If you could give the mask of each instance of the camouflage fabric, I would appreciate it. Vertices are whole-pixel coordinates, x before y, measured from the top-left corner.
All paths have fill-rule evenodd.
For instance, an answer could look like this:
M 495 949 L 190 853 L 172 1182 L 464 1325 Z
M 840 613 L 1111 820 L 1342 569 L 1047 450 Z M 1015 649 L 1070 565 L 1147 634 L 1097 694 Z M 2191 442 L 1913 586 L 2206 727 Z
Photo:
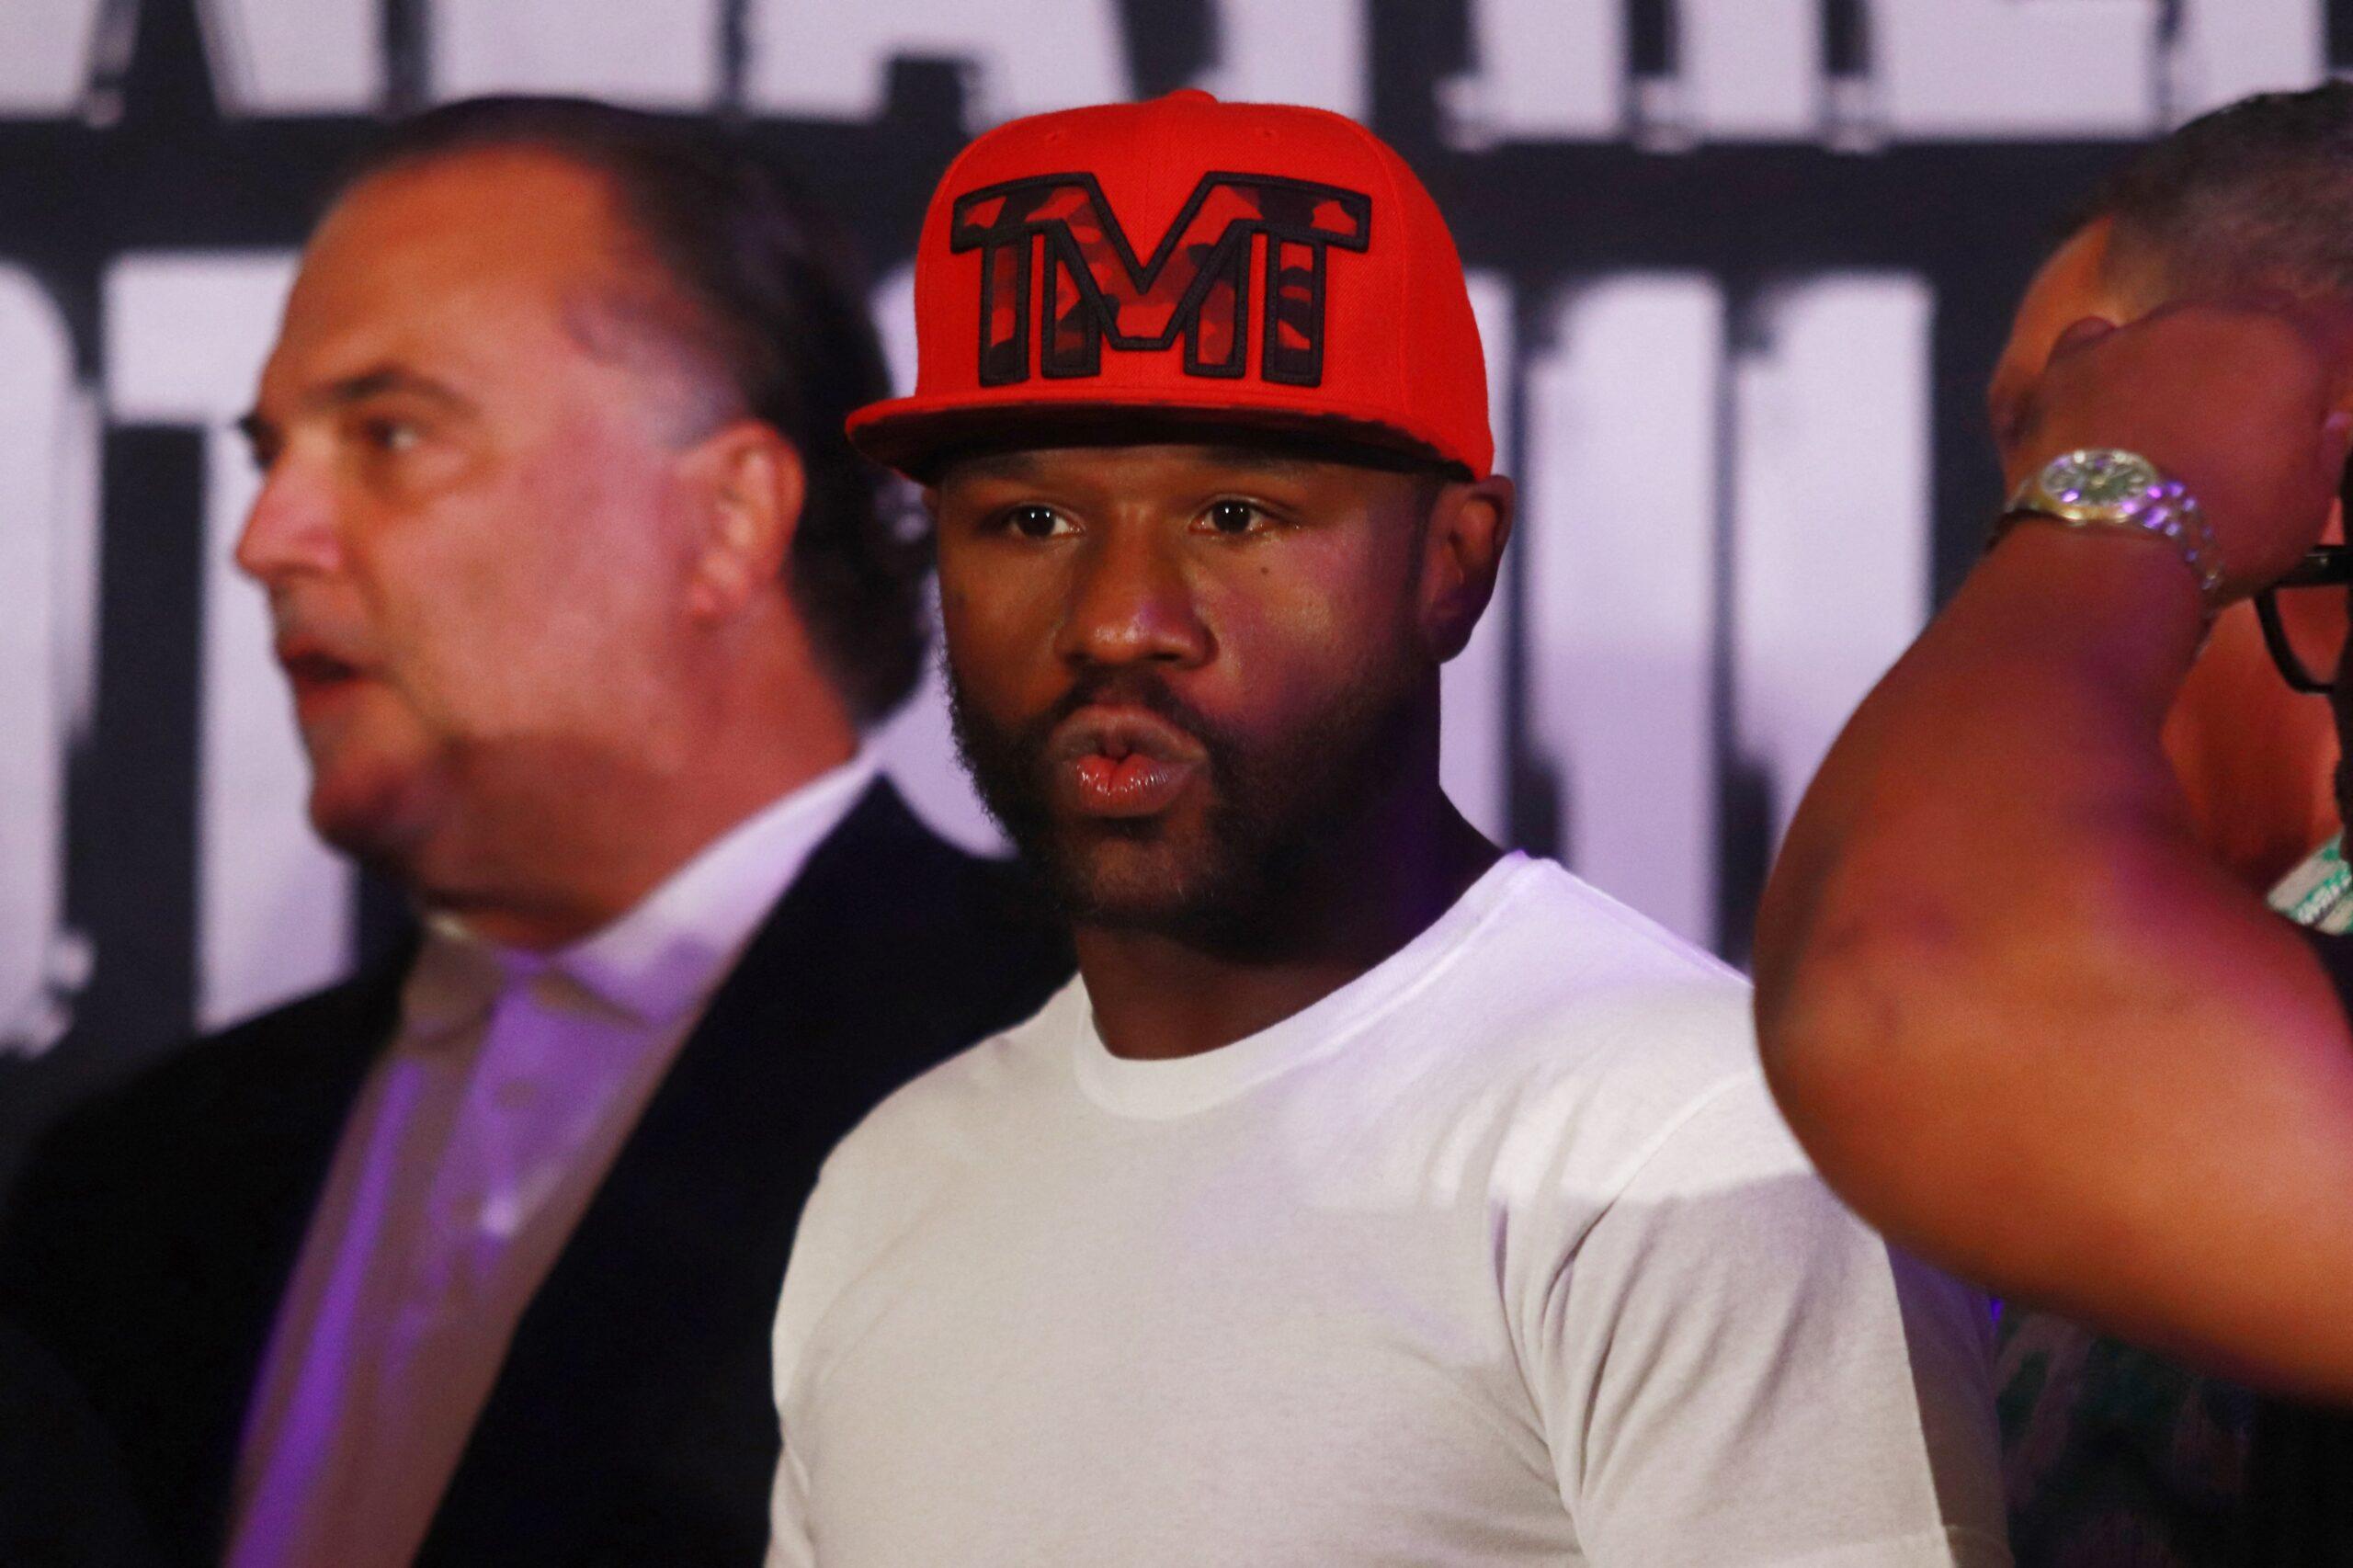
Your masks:
M 2258 1401 L 2254 1392 L 2198 1373 L 2055 1315 L 2013 1308 L 2004 1312 L 1997 1335 L 1996 1388 L 2013 1547 L 2018 1568 L 2259 1568 L 2247 1545 L 2246 1517 Z

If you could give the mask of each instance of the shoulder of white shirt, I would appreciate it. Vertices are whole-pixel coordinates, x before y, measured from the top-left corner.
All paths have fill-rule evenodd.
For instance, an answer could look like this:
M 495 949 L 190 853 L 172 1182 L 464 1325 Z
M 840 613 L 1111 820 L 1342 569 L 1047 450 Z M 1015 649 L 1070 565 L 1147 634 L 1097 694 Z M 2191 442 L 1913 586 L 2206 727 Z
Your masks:
M 1758 1078 L 1746 980 L 1731 967 L 1548 860 L 1518 856 L 1496 869 L 1510 886 L 1493 890 L 1495 908 L 1461 951 L 1448 955 L 1451 972 L 1438 984 L 1452 1017 L 1466 999 L 1476 1006 L 1457 1042 L 1470 1051 L 1454 1078 L 1468 1091 L 1498 1076 L 1519 1081 L 1521 1095 L 1538 1093 L 1570 1077 L 1590 1079 L 1597 1093 L 1611 1081 L 1640 1082 L 1639 1098 L 1658 1103 L 1663 1115 L 1737 1080 Z M 942 1122 L 990 1117 L 993 1108 L 1062 1077 L 1089 1006 L 1082 979 L 1074 978 L 1029 1019 L 960 1052 L 894 1092 L 851 1133 L 844 1145 L 892 1146 Z M 1420 1003 L 1410 995 L 1397 1010 L 1410 1016 Z

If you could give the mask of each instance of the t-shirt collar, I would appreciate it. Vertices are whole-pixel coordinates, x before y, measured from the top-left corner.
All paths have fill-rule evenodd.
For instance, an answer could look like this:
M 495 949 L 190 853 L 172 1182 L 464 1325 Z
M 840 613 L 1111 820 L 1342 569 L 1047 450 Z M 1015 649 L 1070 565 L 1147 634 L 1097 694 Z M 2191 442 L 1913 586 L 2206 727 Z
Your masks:
M 1100 1040 L 1081 979 L 1072 982 L 1074 1062 L 1081 1090 L 1099 1107 L 1117 1115 L 1142 1119 L 1169 1119 L 1206 1110 L 1342 1047 L 1445 972 L 1511 900 L 1536 863 L 1517 850 L 1503 857 L 1428 927 L 1381 964 L 1302 1010 L 1238 1041 L 1183 1059 L 1142 1061 L 1115 1056 Z

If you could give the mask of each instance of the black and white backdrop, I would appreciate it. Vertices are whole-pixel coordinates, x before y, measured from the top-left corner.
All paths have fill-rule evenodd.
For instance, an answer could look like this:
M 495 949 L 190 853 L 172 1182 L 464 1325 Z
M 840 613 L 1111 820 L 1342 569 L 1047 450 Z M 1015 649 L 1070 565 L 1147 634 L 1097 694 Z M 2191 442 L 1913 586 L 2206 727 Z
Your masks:
M 1995 493 L 1980 400 L 2016 295 L 2071 203 L 2130 144 L 2244 92 L 2311 84 L 2353 60 L 2351 0 L 0 0 L 0 1179 L 28 1132 L 71 1099 L 186 1038 L 334 977 L 398 924 L 397 902 L 356 881 L 305 830 L 302 770 L 257 595 L 227 563 L 253 479 L 234 435 L 319 191 L 386 113 L 490 89 L 565 91 L 741 119 L 848 215 L 866 246 L 896 363 L 912 364 L 905 262 L 929 185 L 968 134 L 1011 115 L 1199 84 L 1227 97 L 1319 103 L 1367 120 L 1420 170 L 1456 227 L 1486 335 L 1503 465 L 1521 479 L 1527 510 L 1506 596 L 1448 681 L 1448 784 L 1472 817 L 1735 958 L 1778 831 L 1844 714 L 1968 564 Z M 936 684 L 881 742 L 926 813 L 969 843 L 990 839 L 949 757 Z

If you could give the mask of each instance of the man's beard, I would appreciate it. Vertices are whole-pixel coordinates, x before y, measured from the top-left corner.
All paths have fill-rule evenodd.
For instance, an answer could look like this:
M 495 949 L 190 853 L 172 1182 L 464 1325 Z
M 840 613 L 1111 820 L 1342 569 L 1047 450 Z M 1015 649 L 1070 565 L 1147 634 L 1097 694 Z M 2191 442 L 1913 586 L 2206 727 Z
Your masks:
M 1313 870 L 1409 766 L 1417 722 L 1430 697 L 1427 672 L 1369 669 L 1339 685 L 1340 700 L 1256 750 L 1182 700 L 1157 672 L 1142 668 L 1089 670 L 1049 709 L 1016 729 L 1000 726 L 980 710 L 950 665 L 947 673 L 958 752 L 983 802 L 1074 924 L 1161 934 L 1210 950 L 1263 956 L 1283 948 L 1297 902 L 1314 897 Z M 1201 744 L 1210 801 L 1195 851 L 1147 879 L 1119 878 L 1101 866 L 1096 846 L 1124 840 L 1149 846 L 1171 832 L 1164 817 L 1063 820 L 1052 812 L 1046 755 L 1054 729 L 1082 707 L 1098 703 L 1133 705 L 1185 730 Z

